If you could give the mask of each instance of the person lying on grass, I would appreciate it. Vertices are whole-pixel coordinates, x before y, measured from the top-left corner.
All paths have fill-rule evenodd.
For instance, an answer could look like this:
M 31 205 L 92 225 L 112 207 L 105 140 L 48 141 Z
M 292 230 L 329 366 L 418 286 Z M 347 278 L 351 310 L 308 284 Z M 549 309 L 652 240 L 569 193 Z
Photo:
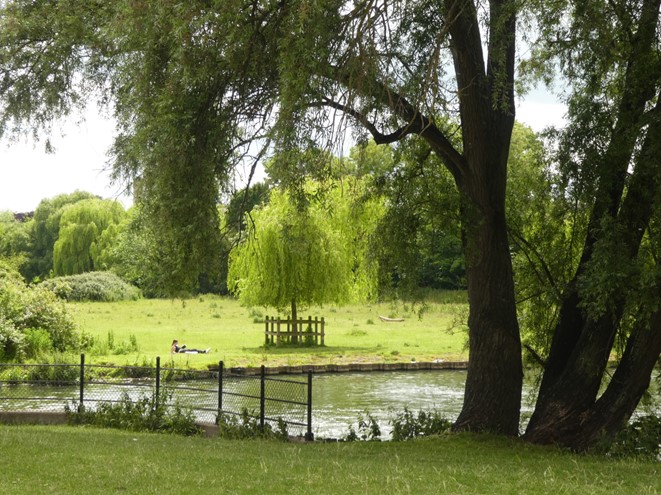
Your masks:
M 178 340 L 174 339 L 172 343 L 171 350 L 171 354 L 178 353 L 200 354 L 201 353 L 206 354 L 210 352 L 210 347 L 205 350 L 196 349 L 192 349 L 188 348 L 185 344 L 181 346 L 179 346 Z

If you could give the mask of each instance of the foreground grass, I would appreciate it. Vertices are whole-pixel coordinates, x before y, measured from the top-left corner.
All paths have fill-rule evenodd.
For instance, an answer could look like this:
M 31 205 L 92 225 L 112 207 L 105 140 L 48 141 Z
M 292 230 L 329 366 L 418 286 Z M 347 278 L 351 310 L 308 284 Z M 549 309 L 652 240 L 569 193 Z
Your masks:
M 107 342 L 110 336 L 117 348 L 133 339 L 138 343 L 138 352 L 118 353 L 109 348 L 97 350 L 93 358 L 94 362 L 111 362 L 117 364 L 131 364 L 152 360 L 157 356 L 170 359 L 170 344 L 174 338 L 190 347 L 211 348 L 210 355 L 174 355 L 174 364 L 201 367 L 223 360 L 227 366 L 267 366 L 313 364 L 337 364 L 353 362 L 400 362 L 444 360 L 467 360 L 465 331 L 456 328 L 455 321 L 461 320 L 468 306 L 460 302 L 466 295 L 450 293 L 436 302 L 429 303 L 421 319 L 417 314 L 418 307 L 402 303 L 385 303 L 359 306 L 311 308 L 301 316 L 324 317 L 326 322 L 326 347 L 265 348 L 263 316 L 277 314 L 241 307 L 235 299 L 208 296 L 187 300 L 145 300 L 114 303 L 73 303 L 69 305 L 81 330 L 93 336 L 100 342 Z M 379 316 L 405 318 L 404 322 L 386 323 L 379 320 Z
M 123 493 L 130 494 L 168 493 L 173 494 L 338 494 L 541 494 L 657 494 L 661 488 L 661 464 L 633 459 L 617 460 L 585 455 L 573 455 L 553 449 L 532 446 L 513 440 L 483 436 L 459 435 L 400 443 L 287 444 L 273 441 L 231 441 L 215 438 L 185 437 L 72 427 L 0 426 L 0 493 L 5 495 L 34 493 L 49 494 Z

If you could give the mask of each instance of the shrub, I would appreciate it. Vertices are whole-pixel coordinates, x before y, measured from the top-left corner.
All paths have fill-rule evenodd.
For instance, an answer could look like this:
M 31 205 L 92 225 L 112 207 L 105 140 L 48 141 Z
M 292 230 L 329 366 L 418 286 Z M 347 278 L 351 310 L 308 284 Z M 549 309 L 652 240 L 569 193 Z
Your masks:
M 608 454 L 615 457 L 636 456 L 649 457 L 653 459 L 659 459 L 661 455 L 661 417 L 652 414 L 650 415 L 642 416 L 631 422 L 617 434 L 613 440 L 606 445 L 599 446 L 598 450 L 606 450 Z
M 392 433 L 392 441 L 402 441 L 412 439 L 421 436 L 426 436 L 443 433 L 451 427 L 451 422 L 443 417 L 440 412 L 435 410 L 427 411 L 422 410 L 418 412 L 417 416 L 411 411 L 405 407 L 403 412 L 397 414 L 390 422 L 393 428 Z
M 51 336 L 49 332 L 40 328 L 29 328 L 24 331 L 24 351 L 26 359 L 32 359 L 40 357 L 50 352 L 53 348 L 53 344 Z
M 44 287 L 29 287 L 19 278 L 4 276 L 0 278 L 0 328 L 0 352 L 3 360 L 22 360 L 49 351 L 63 352 L 80 349 L 80 337 L 74 323 L 63 302 L 57 298 L 53 292 Z
M 108 332 L 106 341 L 99 338 L 90 337 L 86 339 L 86 349 L 89 349 L 92 355 L 124 355 L 139 352 L 139 345 L 137 341 L 137 337 L 133 334 L 129 335 L 129 340 L 117 341 L 115 339 L 114 333 L 112 330 Z
M 127 283 L 112 272 L 90 272 L 82 274 L 52 278 L 41 283 L 50 289 L 59 297 L 68 301 L 92 301 L 111 302 L 127 300 L 136 300 L 141 297 L 141 293 L 138 288 Z
M 258 418 L 253 411 L 251 414 L 245 407 L 239 415 L 223 413 L 218 416 L 216 422 L 219 427 L 219 436 L 223 438 L 232 439 L 267 438 L 275 438 L 285 440 L 289 439 L 287 424 L 282 418 L 278 418 L 277 423 L 277 427 L 275 431 L 269 423 L 265 423 L 262 429 Z
M 349 432 L 344 438 L 345 441 L 356 441 L 360 440 L 365 441 L 379 441 L 381 436 L 381 430 L 378 423 L 372 414 L 365 410 L 364 414 L 359 415 L 358 420 L 357 431 L 352 424 L 348 426 Z
M 197 425 L 192 411 L 181 407 L 176 401 L 173 405 L 171 395 L 162 394 L 157 398 L 144 395 L 139 399 L 133 401 L 128 394 L 124 393 L 119 401 L 100 403 L 95 410 L 81 408 L 75 401 L 65 407 L 68 418 L 69 424 L 88 424 L 96 426 L 131 430 L 136 431 L 166 432 L 187 435 L 196 435 L 201 433 L 201 429 Z
M 0 314 L 0 361 L 11 360 L 20 355 L 24 345 L 24 336 L 15 326 L 12 322 L 7 320 Z
M 43 364 L 28 366 L 11 366 L 3 367 L 2 373 L 0 373 L 0 379 L 7 381 L 49 382 L 49 385 L 62 385 L 75 383 L 79 376 L 80 372 L 79 357 L 72 355 L 55 353 L 46 355 Z

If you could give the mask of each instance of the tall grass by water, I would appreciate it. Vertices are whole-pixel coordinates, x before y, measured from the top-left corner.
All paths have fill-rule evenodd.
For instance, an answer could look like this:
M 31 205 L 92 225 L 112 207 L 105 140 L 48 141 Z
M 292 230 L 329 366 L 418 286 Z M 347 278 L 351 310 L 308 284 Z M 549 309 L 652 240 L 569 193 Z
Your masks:
M 602 456 L 576 455 L 550 448 L 529 445 L 512 439 L 467 434 L 442 436 L 407 442 L 376 442 L 295 444 L 261 440 L 241 441 L 72 427 L 0 426 L 0 493 L 5 495 L 117 493 L 132 494 L 271 494 L 424 494 L 579 494 L 583 495 L 604 494 L 657 494 L 661 489 L 661 465 L 657 462 L 633 458 L 611 459 Z
M 152 361 L 156 356 L 170 357 L 170 344 L 174 338 L 190 347 L 211 348 L 210 354 L 172 356 L 174 364 L 202 367 L 224 361 L 226 366 L 268 366 L 314 364 L 337 364 L 353 362 L 403 362 L 467 359 L 465 328 L 461 324 L 467 313 L 464 292 L 438 293 L 423 306 L 399 301 L 342 307 L 327 306 L 310 308 L 301 312 L 300 316 L 324 317 L 326 322 L 326 347 L 264 347 L 264 317 L 278 314 L 274 311 L 242 307 L 235 299 L 212 296 L 204 296 L 187 300 L 169 300 L 147 299 L 137 301 L 69 303 L 81 331 L 94 338 L 96 342 L 90 359 L 118 364 L 132 364 Z M 383 322 L 378 316 L 405 319 L 400 322 Z

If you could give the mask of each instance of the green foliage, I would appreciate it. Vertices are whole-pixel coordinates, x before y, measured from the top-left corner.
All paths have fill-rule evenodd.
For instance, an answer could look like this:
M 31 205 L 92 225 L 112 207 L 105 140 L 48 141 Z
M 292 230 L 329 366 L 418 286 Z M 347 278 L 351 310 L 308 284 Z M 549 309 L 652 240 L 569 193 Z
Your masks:
M 33 219 L 30 224 L 33 241 L 30 251 L 30 257 L 21 271 L 27 280 L 42 279 L 47 277 L 53 269 L 53 254 L 54 246 L 59 237 L 60 221 L 62 215 L 67 207 L 81 201 L 96 198 L 93 194 L 81 191 L 75 191 L 74 193 L 59 195 L 53 198 L 42 200 L 35 211 Z
M 270 189 L 267 183 L 263 182 L 254 185 L 249 188 L 235 192 L 231 197 L 225 213 L 225 223 L 230 230 L 237 234 L 244 231 L 247 227 L 246 218 L 249 213 L 256 207 L 267 203 L 269 198 L 269 193 Z
M 452 424 L 452 422 L 444 418 L 439 411 L 435 410 L 427 411 L 422 410 L 418 411 L 417 416 L 411 411 L 405 407 L 403 412 L 399 413 L 389 421 L 392 426 L 392 441 L 401 441 L 410 440 L 420 436 L 438 435 L 449 430 Z
M 131 334 L 128 340 L 116 341 L 114 331 L 110 330 L 107 335 L 106 340 L 98 339 L 90 336 L 87 343 L 86 347 L 92 355 L 103 355 L 101 356 L 135 354 L 139 352 L 140 350 L 135 334 Z
M 77 275 L 58 277 L 44 281 L 41 285 L 51 290 L 59 297 L 68 301 L 98 301 L 109 302 L 129 300 L 138 300 L 141 296 L 139 289 L 125 282 L 115 274 L 110 272 L 90 272 Z
M 645 457 L 657 460 L 661 460 L 661 418 L 657 415 L 642 416 L 637 418 L 622 429 L 616 436 L 603 444 L 596 447 L 597 451 L 605 452 L 609 455 L 615 457 L 628 457 L 633 456 Z
M 5 212 L 0 212 L 0 257 L 7 259 L 11 258 L 14 259 L 17 266 L 19 268 L 26 264 L 29 255 L 32 249 L 33 241 L 31 234 L 34 223 L 32 219 L 25 219 L 21 221 L 16 220 L 12 212 L 7 211 Z
M 348 442 L 359 441 L 380 441 L 381 431 L 379 424 L 372 414 L 366 411 L 364 413 L 359 415 L 356 428 L 354 428 L 353 424 L 349 425 L 347 434 L 343 440 Z
M 126 212 L 118 201 L 102 200 L 94 198 L 79 201 L 64 208 L 60 218 L 59 235 L 53 247 L 53 270 L 56 275 L 71 275 L 96 270 L 95 258 L 98 260 L 102 247 L 98 244 L 105 230 L 111 226 L 120 223 Z
M 78 350 L 80 343 L 80 338 L 74 323 L 63 302 L 59 300 L 53 292 L 44 287 L 27 287 L 16 272 L 3 271 L 0 264 L 0 357 L 10 360 L 34 357 L 45 351 L 44 346 L 50 341 L 50 351 L 60 352 Z
M 272 439 L 289 440 L 286 422 L 278 417 L 277 426 L 275 430 L 269 422 L 265 422 L 262 428 L 258 416 L 244 408 L 239 415 L 225 413 L 221 413 L 217 418 L 217 422 L 219 429 L 219 437 L 227 439 Z
M 207 252 L 202 264 L 194 275 L 190 273 L 190 280 L 183 286 L 174 286 L 169 283 L 171 267 L 178 261 L 170 256 L 175 255 L 161 245 L 154 225 L 150 220 L 144 207 L 139 205 L 131 208 L 121 223 L 113 225 L 106 229 L 97 243 L 98 254 L 95 260 L 95 266 L 110 270 L 140 289 L 146 297 L 156 297 L 177 296 L 186 297 L 197 291 L 206 292 L 225 292 L 227 266 L 226 262 L 227 250 L 223 241 L 218 236 L 216 248 Z M 221 236 L 219 232 L 213 235 Z
M 56 353 L 51 352 L 46 354 L 38 356 L 40 364 L 35 366 L 11 366 L 2 371 L 1 379 L 7 381 L 25 381 L 38 382 L 42 381 L 51 383 L 55 385 L 60 384 L 70 384 L 74 383 L 78 380 L 80 373 L 80 357 L 72 354 Z
M 371 253 L 378 258 L 380 285 L 384 292 L 396 290 L 398 294 L 417 294 L 421 288 L 459 289 L 466 287 L 466 272 L 460 237 L 459 216 L 458 212 L 459 198 L 450 173 L 443 168 L 438 158 L 430 152 L 430 148 L 421 141 L 413 141 L 394 148 L 376 146 L 373 142 L 352 149 L 351 160 L 357 170 L 372 174 L 371 186 L 375 194 L 385 197 L 386 211 L 380 220 L 375 234 L 371 239 Z
M 180 406 L 177 402 L 171 404 L 173 398 L 164 393 L 157 398 L 144 395 L 138 400 L 133 399 L 125 392 L 118 402 L 100 402 L 95 409 L 81 408 L 75 402 L 66 406 L 66 412 L 70 424 L 86 424 L 101 427 L 123 429 L 134 431 L 140 431 L 163 432 L 186 435 L 197 435 L 201 433 L 201 429 L 196 425 L 194 416 L 191 410 Z
M 41 359 L 53 349 L 53 343 L 49 332 L 44 329 L 39 328 L 35 329 L 27 328 L 23 333 L 23 337 L 24 351 L 25 355 L 28 359 L 33 358 L 37 358 Z
M 344 192 L 334 183 L 332 193 L 327 193 L 317 201 L 310 202 L 306 209 L 300 211 L 288 193 L 273 190 L 268 205 L 253 211 L 246 241 L 234 249 L 230 256 L 228 285 L 244 305 L 273 307 L 282 310 L 293 304 L 305 306 L 330 302 L 343 303 L 353 300 L 364 300 L 374 295 L 374 280 L 372 268 L 366 265 L 364 256 L 365 239 L 369 237 L 370 224 L 365 222 L 367 206 L 352 211 L 352 195 L 348 187 Z M 305 188 L 311 198 L 325 185 L 309 182 Z

